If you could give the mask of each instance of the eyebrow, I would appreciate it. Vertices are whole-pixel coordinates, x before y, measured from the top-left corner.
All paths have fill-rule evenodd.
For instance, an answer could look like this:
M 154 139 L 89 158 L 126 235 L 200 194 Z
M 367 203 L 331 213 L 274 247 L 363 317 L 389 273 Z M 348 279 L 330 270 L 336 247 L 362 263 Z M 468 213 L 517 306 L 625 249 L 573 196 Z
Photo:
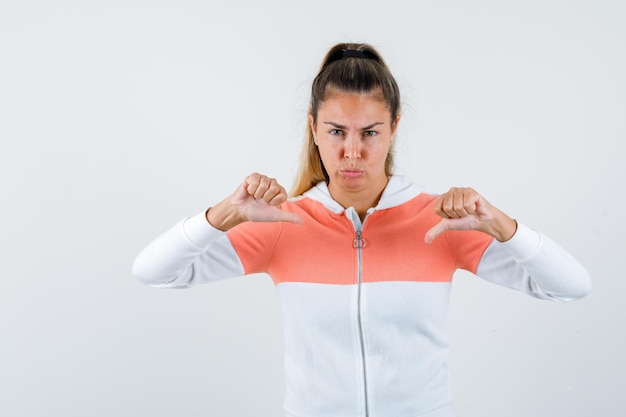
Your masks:
M 325 121 L 324 124 L 327 124 L 332 126 L 338 129 L 344 129 L 344 131 L 347 127 L 343 125 L 330 121 Z M 361 130 L 368 130 L 378 125 L 382 125 L 385 123 L 383 122 L 375 122 L 362 128 Z

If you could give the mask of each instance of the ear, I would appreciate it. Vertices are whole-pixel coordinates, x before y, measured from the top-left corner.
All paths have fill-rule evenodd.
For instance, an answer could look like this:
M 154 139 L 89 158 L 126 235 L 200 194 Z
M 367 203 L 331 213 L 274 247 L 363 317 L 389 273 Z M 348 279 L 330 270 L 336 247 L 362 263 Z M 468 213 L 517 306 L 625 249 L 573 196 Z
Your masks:
M 392 141 L 395 137 L 395 136 L 400 119 L 401 116 L 399 114 L 397 115 L 396 115 L 395 119 L 392 124 L 392 129 L 391 133 Z
M 316 130 L 316 124 L 314 120 L 313 116 L 310 112 L 308 115 L 308 120 L 309 126 L 313 135 L 315 145 L 317 145 Z

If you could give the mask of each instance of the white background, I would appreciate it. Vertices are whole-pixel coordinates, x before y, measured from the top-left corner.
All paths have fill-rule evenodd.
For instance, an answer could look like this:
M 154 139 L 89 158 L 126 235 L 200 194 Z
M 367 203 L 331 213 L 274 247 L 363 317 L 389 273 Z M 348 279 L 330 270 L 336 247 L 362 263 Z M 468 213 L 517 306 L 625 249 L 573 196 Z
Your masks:
M 243 277 L 184 291 L 157 290 L 140 285 L 130 274 L 133 258 L 146 244 L 184 216 L 193 215 L 227 195 L 251 171 L 265 172 L 290 187 L 304 130 L 310 84 L 327 49 L 339 41 L 366 41 L 380 49 L 403 90 L 404 109 L 398 140 L 398 170 L 435 192 L 469 184 L 517 219 L 546 233 L 576 255 L 593 275 L 594 289 L 589 297 L 567 305 L 540 301 L 460 273 L 455 280 L 449 324 L 455 407 L 459 417 L 532 417 L 625 415 L 626 357 L 623 298 L 626 287 L 623 261 L 626 244 L 623 210 L 626 205 L 624 146 L 626 131 L 626 7 L 621 0 L 439 1 L 231 1 L 1 1 L 0 6 L 0 339 L 0 415 L 8 417 L 265 416 L 281 416 L 283 391 L 281 321 L 277 297 L 268 276 Z

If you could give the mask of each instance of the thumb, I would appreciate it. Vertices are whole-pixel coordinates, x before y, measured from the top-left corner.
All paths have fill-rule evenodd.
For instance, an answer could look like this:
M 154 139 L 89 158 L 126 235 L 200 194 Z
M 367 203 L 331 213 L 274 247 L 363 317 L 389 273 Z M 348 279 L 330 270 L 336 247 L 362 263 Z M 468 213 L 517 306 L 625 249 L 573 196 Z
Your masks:
M 433 242 L 436 238 L 447 231 L 451 229 L 448 223 L 448 219 L 443 219 L 430 229 L 425 235 L 425 243 L 429 244 Z
M 300 224 L 300 225 L 304 223 L 303 220 L 300 215 L 296 214 L 296 213 L 280 210 L 276 220 L 281 221 L 288 222 L 296 224 Z

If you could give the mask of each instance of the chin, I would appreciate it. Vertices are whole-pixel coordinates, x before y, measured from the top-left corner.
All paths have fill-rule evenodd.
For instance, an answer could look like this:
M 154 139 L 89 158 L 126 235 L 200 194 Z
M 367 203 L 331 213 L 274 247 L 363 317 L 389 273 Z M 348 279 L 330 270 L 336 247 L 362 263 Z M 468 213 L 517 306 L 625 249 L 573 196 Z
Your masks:
M 357 178 L 352 178 L 341 176 L 339 180 L 338 184 L 342 184 L 345 188 L 352 189 L 358 189 L 362 188 L 367 185 L 367 181 L 364 176 L 356 177 Z

